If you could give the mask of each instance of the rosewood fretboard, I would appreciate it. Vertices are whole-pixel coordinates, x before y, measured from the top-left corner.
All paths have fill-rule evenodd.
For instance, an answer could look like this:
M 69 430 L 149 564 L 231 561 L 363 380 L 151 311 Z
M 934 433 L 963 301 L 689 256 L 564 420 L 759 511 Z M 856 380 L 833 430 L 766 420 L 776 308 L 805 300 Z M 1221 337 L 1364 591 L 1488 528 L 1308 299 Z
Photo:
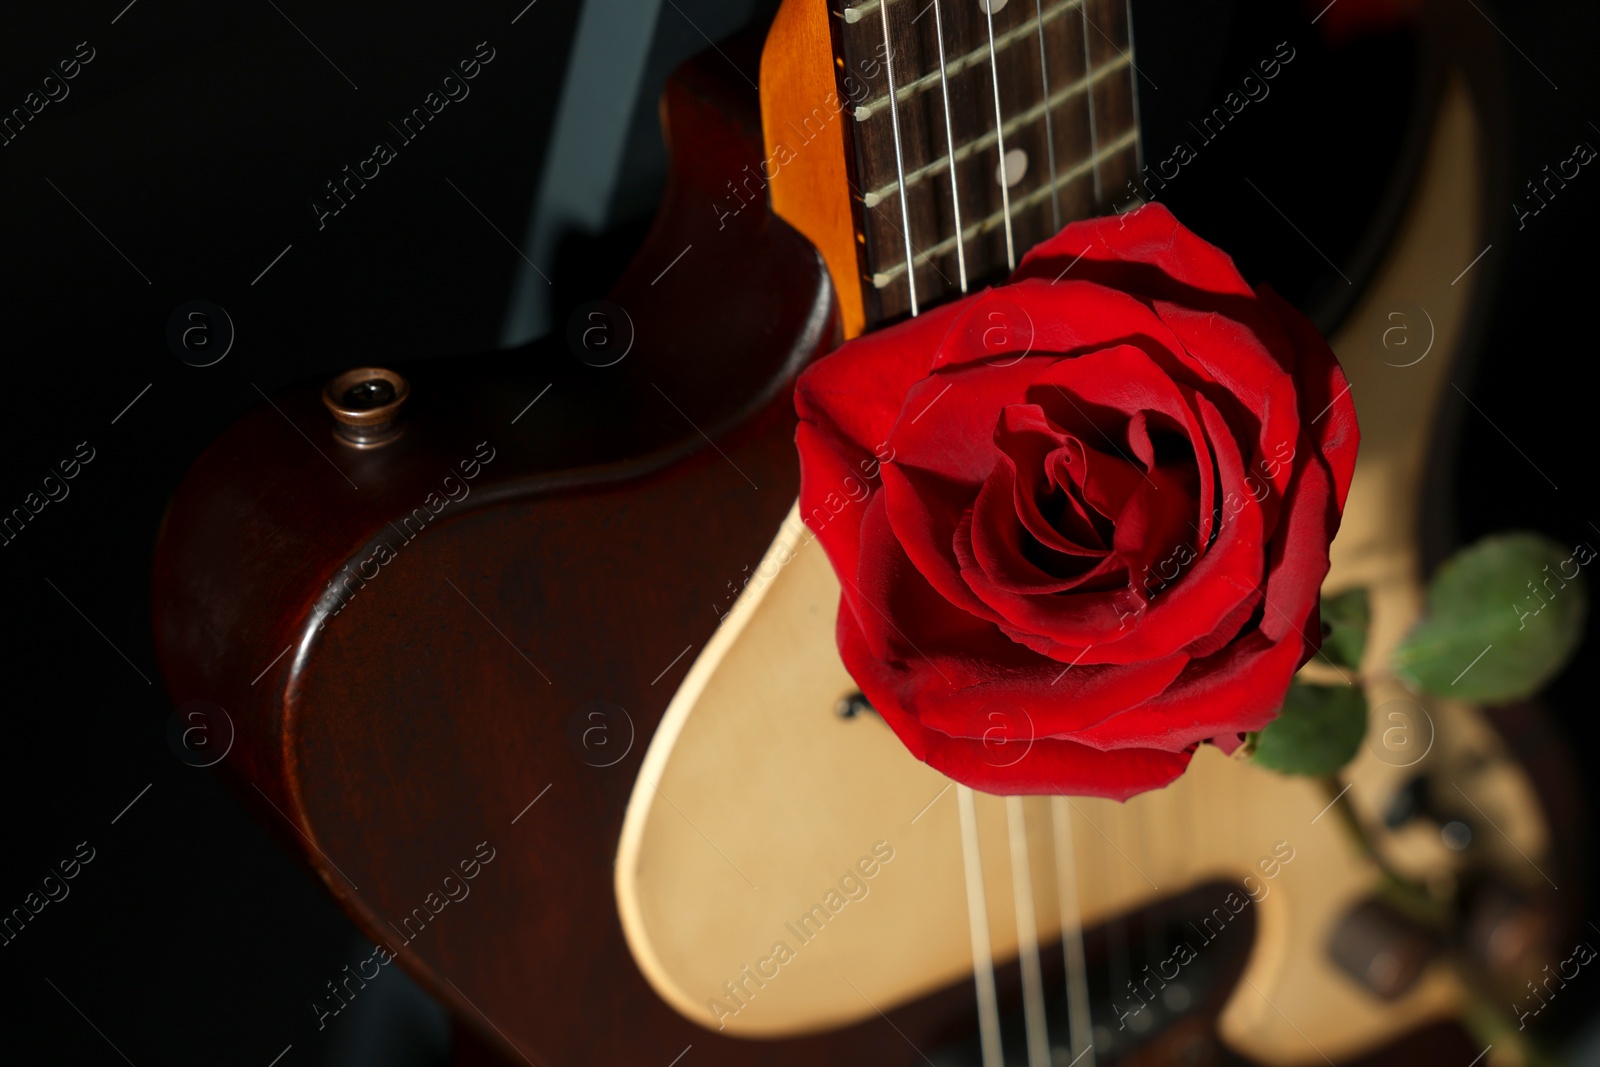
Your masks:
M 963 287 L 975 288 L 1004 276 L 1027 249 L 1073 219 L 1093 215 L 1130 200 L 1127 184 L 1139 167 L 1136 69 L 1126 0 L 830 0 L 835 29 L 836 73 L 845 124 L 867 323 L 881 323 L 959 295 Z

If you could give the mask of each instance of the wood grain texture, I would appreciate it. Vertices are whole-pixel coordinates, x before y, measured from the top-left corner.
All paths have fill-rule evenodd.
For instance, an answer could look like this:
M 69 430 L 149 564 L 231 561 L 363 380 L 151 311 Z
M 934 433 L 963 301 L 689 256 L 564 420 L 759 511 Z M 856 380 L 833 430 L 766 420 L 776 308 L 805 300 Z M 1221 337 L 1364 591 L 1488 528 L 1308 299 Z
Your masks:
M 858 336 L 866 326 L 860 253 L 849 197 L 850 182 L 845 130 L 847 100 L 840 98 L 834 72 L 835 43 L 826 0 L 783 0 L 763 48 L 760 75 L 760 101 L 765 149 L 762 175 L 770 184 L 771 209 L 815 245 L 834 281 L 845 338 Z
M 795 366 L 835 337 L 827 279 L 815 253 L 785 224 L 757 211 L 707 231 L 706 198 L 760 153 L 755 108 L 733 70 L 717 56 L 676 76 L 666 103 L 676 168 L 660 224 L 612 297 L 633 315 L 639 347 L 609 374 L 583 365 L 557 344 L 440 365 L 403 367 L 413 387 L 404 437 L 364 453 L 338 447 L 312 382 L 247 415 L 202 455 L 173 498 L 158 546 L 153 576 L 154 628 L 164 678 L 175 702 L 206 698 L 227 708 L 239 737 L 220 767 L 241 801 L 374 940 L 452 1013 L 458 1063 L 554 1066 L 668 1062 L 692 1044 L 692 1064 L 743 1067 L 852 1063 L 909 1067 L 977 1026 L 967 981 L 869 1023 L 781 1043 L 743 1041 L 699 1028 L 662 1003 L 639 972 L 622 934 L 611 886 L 616 841 L 646 743 L 692 656 L 672 660 L 710 636 L 725 592 L 755 563 L 796 490 L 790 381 Z M 414 539 L 385 532 L 406 522 L 486 439 L 494 450 L 462 502 L 444 507 Z M 400 548 L 350 595 L 328 599 L 329 584 L 383 542 Z M 598 709 L 623 759 L 582 740 Z M 1020 994 L 1016 967 L 999 968 L 1001 1004 L 1014 1007 Z M 718 255 L 685 260 L 650 284 L 689 242 Z M 1169 1045 L 1158 1042 L 1128 1067 L 1164 1062 Z M 726 297 L 714 320 L 704 314 L 709 290 Z
M 830 926 L 722 1025 L 738 1033 L 770 1037 L 856 1022 L 953 982 L 970 969 L 959 839 L 943 777 L 910 757 L 880 721 L 839 721 L 830 709 L 856 686 L 838 659 L 833 632 L 839 586 L 820 548 L 793 512 L 766 559 L 680 689 L 641 769 L 618 854 L 617 889 L 626 932 L 651 983 L 686 1016 L 708 1022 L 724 981 L 764 956 L 857 857 L 882 840 L 896 851 L 861 902 L 845 906 Z M 1339 919 L 1378 885 L 1375 869 L 1351 850 L 1316 784 L 1233 763 L 1206 747 L 1176 784 L 1121 805 L 1089 798 L 1075 801 L 1076 868 L 1085 921 L 1094 923 L 1205 879 L 1241 880 L 1282 841 L 1298 854 L 1258 905 L 1258 942 L 1241 985 L 1221 1015 L 1221 1029 L 1234 1046 L 1256 1060 L 1289 1065 L 1358 1055 L 1456 1007 L 1461 990 L 1438 968 L 1402 1000 L 1383 1004 L 1334 967 L 1325 950 Z M 1471 259 L 1480 202 L 1475 161 L 1479 137 L 1464 88 L 1455 82 L 1445 100 L 1413 211 L 1376 283 L 1334 344 L 1348 372 L 1366 436 L 1327 587 L 1370 586 L 1375 617 L 1369 648 L 1374 743 L 1392 738 L 1389 701 L 1408 699 L 1380 664 L 1421 608 L 1416 516 L 1433 412 L 1460 340 L 1469 293 L 1449 285 L 1451 265 Z M 1363 751 L 1351 769 L 1354 802 L 1370 821 L 1405 780 L 1423 770 L 1459 785 L 1510 836 L 1493 847 L 1506 877 L 1536 891 L 1539 875 L 1515 850 L 1543 859 L 1551 841 L 1531 784 L 1475 708 L 1427 701 L 1434 729 L 1422 754 L 1423 706 L 1412 700 L 1411 734 L 1398 749 Z M 1018 951 L 1000 801 L 979 798 L 991 936 L 1000 959 Z M 1393 367 L 1381 342 L 1389 310 L 1415 298 L 1431 309 L 1438 333 L 1430 359 L 1410 368 Z M 1047 807 L 1035 800 L 1031 815 L 1040 931 L 1047 940 L 1059 929 Z M 1386 842 L 1396 864 L 1419 876 L 1465 868 L 1420 824 Z
M 990 53 L 990 21 L 976 2 L 849 4 L 836 0 L 840 42 L 838 71 L 841 94 L 851 100 L 853 206 L 863 241 L 868 322 L 889 322 L 910 312 L 905 233 L 909 232 L 918 303 L 923 309 L 960 295 L 961 264 L 955 243 L 958 213 L 970 290 L 1003 279 L 1009 272 L 1005 222 L 1009 215 L 1014 259 L 1073 220 L 1107 212 L 1115 202 L 1130 203 L 1124 182 L 1135 174 L 1138 147 L 1131 37 L 1124 0 L 1013 0 L 993 12 L 993 58 Z M 1000 142 L 1007 149 L 1007 196 L 1002 196 Z M 895 113 L 891 116 L 887 54 L 894 66 Z M 900 210 L 900 184 L 904 179 L 906 212 Z M 885 18 L 891 49 L 884 48 Z M 949 172 L 955 156 L 955 189 Z M 892 127 L 899 124 L 899 150 Z
M 610 298 L 628 312 L 638 335 L 633 353 L 613 369 L 588 368 L 557 344 L 450 364 L 404 368 L 413 386 L 406 433 L 387 447 L 363 452 L 336 446 L 314 382 L 250 413 L 200 457 L 169 508 L 154 566 L 154 629 L 164 674 L 175 701 L 211 699 L 229 710 L 239 737 L 224 765 L 243 800 L 308 866 L 370 938 L 398 950 L 400 963 L 482 1039 L 546 1064 L 666 1060 L 693 1040 L 711 1063 L 710 1041 L 657 1001 L 631 964 L 615 916 L 609 869 L 633 770 L 674 683 L 668 664 L 715 628 L 714 595 L 759 553 L 794 495 L 792 376 L 838 336 L 830 288 L 814 250 L 766 212 L 747 211 L 720 231 L 706 205 L 726 178 L 759 157 L 758 115 L 735 72 L 715 57 L 676 76 L 665 104 L 677 166 L 656 230 Z M 626 710 L 641 738 L 630 760 L 596 769 L 570 733 L 600 701 Z M 406 519 L 463 483 L 471 493 L 441 509 L 412 537 Z M 440 905 L 481 845 L 491 853 L 461 900 Z M 902 1043 L 892 1032 L 863 1042 L 896 1063 Z M 365 577 L 345 597 L 329 599 L 349 564 Z M 358 566 L 383 542 L 394 556 L 378 568 Z M 813 1060 L 822 1043 L 779 1056 L 775 1063 Z M 756 1051 L 728 1041 L 722 1063 Z M 482 466 L 470 481 L 459 465 L 476 457 Z M 691 243 L 694 251 L 662 277 L 660 272 Z M 719 296 L 715 318 L 706 317 L 707 293 Z M 511 423 L 548 384 L 551 393 Z
M 829 286 L 814 251 L 764 210 L 708 212 L 732 181 L 764 158 L 755 104 L 735 72 L 715 56 L 676 78 L 666 104 L 675 169 L 661 220 L 613 298 L 633 315 L 639 347 L 610 374 L 581 365 L 557 344 L 443 366 L 405 368 L 415 388 L 407 436 L 386 448 L 358 455 L 335 447 L 312 384 L 250 414 L 202 457 L 173 500 L 155 560 L 155 627 L 163 671 L 175 700 L 214 699 L 230 710 L 240 738 L 223 765 L 241 798 L 373 938 L 401 948 L 399 962 L 453 1013 L 461 1063 L 667 1063 L 692 1044 L 684 1065 L 910 1064 L 975 1027 L 970 981 L 963 979 L 917 1002 L 834 1032 L 778 1042 L 737 1040 L 690 1023 L 656 997 L 627 950 L 610 891 L 615 847 L 643 751 L 675 683 L 717 620 L 712 605 L 754 565 L 793 494 L 792 416 L 785 390 L 795 364 L 830 344 Z M 461 503 L 448 506 L 353 595 L 325 631 L 317 628 L 329 582 L 411 514 L 486 438 L 496 452 Z M 599 709 L 626 709 L 638 742 L 615 766 L 599 767 L 580 739 Z M 443 883 L 483 842 L 496 850 L 461 900 L 439 907 Z M 1179 1033 L 1127 1063 L 1204 1062 Z M 1017 1004 L 1017 968 L 1000 967 L 1001 1005 Z M 1476 1053 L 1446 1034 L 1457 1063 Z M 694 248 L 654 286 L 651 282 L 691 243 Z M 1193 1024 L 1209 1034 L 1212 1005 Z M 1432 1033 L 1417 1046 L 1440 1051 Z
M 1014 258 L 1070 221 L 1107 210 L 1136 172 L 1138 147 L 1131 36 L 1123 0 L 1016 0 L 994 12 L 995 60 L 990 66 L 988 21 L 979 5 L 941 0 L 938 10 L 905 2 L 848 6 L 840 0 L 787 0 L 780 8 L 762 56 L 761 93 L 767 157 L 762 171 L 746 176 L 730 193 L 729 208 L 769 186 L 773 210 L 816 244 L 835 280 L 847 337 L 906 315 L 910 306 L 905 235 L 910 232 L 911 266 L 922 308 L 960 295 L 961 264 L 955 245 L 958 216 L 970 289 L 997 280 L 1009 272 L 1000 174 L 1000 142 L 1026 160 L 1009 189 Z M 950 103 L 948 129 L 939 59 L 942 39 Z M 895 68 L 895 115 L 889 113 L 890 62 Z M 900 209 L 900 179 L 906 179 L 906 212 Z M 896 118 L 901 131 L 898 154 L 892 128 Z M 884 46 L 884 19 L 888 19 L 889 48 Z

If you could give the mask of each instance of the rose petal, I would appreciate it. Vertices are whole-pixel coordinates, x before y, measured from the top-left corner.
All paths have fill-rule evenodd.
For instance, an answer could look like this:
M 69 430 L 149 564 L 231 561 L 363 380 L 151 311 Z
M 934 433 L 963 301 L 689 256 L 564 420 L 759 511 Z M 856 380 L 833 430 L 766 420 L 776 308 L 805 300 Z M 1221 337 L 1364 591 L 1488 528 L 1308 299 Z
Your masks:
M 1227 414 L 1230 425 L 1249 430 L 1258 448 L 1244 450 L 1253 476 L 1270 484 L 1278 496 L 1285 491 L 1289 476 L 1288 465 L 1271 461 L 1282 445 L 1292 445 L 1298 438 L 1300 422 L 1294 382 L 1263 341 L 1259 331 L 1227 317 L 1159 302 L 1155 309 L 1183 345 L 1183 360 L 1200 369 L 1219 386 L 1200 390 Z M 1269 505 L 1269 530 L 1276 505 Z
M 1144 343 L 1160 349 L 1172 335 L 1147 303 L 1125 292 L 1092 283 L 1072 281 L 1055 285 L 1042 281 L 1031 280 L 1007 285 L 1003 290 L 987 290 L 962 303 L 962 315 L 944 332 L 932 366 L 937 370 L 977 366 L 1005 369 L 1026 358 L 1083 354 L 1126 343 Z
M 1274 642 L 1259 632 L 1248 635 L 1212 657 L 1191 661 L 1168 689 L 1151 700 L 1112 716 L 1074 736 L 1081 743 L 1110 750 L 1155 748 L 1175 752 L 1225 731 L 1239 732 L 1261 729 L 1276 716 L 1300 660 L 1299 640 Z
M 826 442 L 848 458 L 872 456 L 877 445 L 887 441 L 908 389 L 928 375 L 933 355 L 946 329 L 962 314 L 960 303 L 946 305 L 891 328 L 858 337 L 806 369 L 796 382 L 795 403 L 801 421 L 815 426 Z
M 1258 294 L 1265 309 L 1274 314 L 1292 342 L 1297 359 L 1294 370 L 1302 424 L 1310 428 L 1317 453 L 1325 459 L 1332 474 L 1338 508 L 1342 511 L 1352 478 L 1359 444 L 1359 430 L 1349 384 L 1330 347 L 1309 321 L 1268 286 L 1260 286 Z
M 1078 439 L 1054 426 L 1038 405 L 1016 404 L 1004 408 L 993 438 L 1000 460 L 989 478 L 1005 477 L 1011 486 L 1013 508 L 1025 528 L 1040 544 L 1057 552 L 1079 555 L 1103 555 L 1108 545 L 1077 491 L 1073 472 L 1085 463 L 1085 447 Z M 1040 498 L 1048 495 L 1061 501 L 1060 513 L 1048 519 L 1041 509 Z
M 876 708 L 879 695 L 946 733 L 979 736 L 988 728 L 987 711 L 1048 691 L 1049 698 L 1037 709 L 1042 736 L 1077 730 L 1164 690 L 1188 660 L 1181 651 L 1131 666 L 1097 669 L 1082 665 L 1065 668 L 1007 639 L 993 625 L 950 606 L 922 577 L 891 537 L 882 500 L 876 497 L 868 504 L 862 537 L 873 551 L 863 554 L 863 568 L 856 580 L 843 582 L 840 632 L 848 615 L 865 657 L 858 667 L 845 662 L 864 689 L 863 672 L 870 672 L 878 685 L 877 694 L 868 693 Z
M 1228 255 L 1182 226 L 1164 205 L 1152 202 L 1128 213 L 1074 222 L 1027 253 L 1012 276 L 1012 282 L 1033 278 L 1088 279 L 1120 290 L 1160 297 L 1180 286 L 1217 294 L 1251 297 L 1253 293 Z
M 838 622 L 840 654 L 864 691 L 914 754 L 972 786 L 1002 793 L 1061 791 L 1123 797 L 1170 782 L 1203 740 L 1229 750 L 1275 715 L 1294 671 L 1316 648 L 1318 589 L 1354 467 L 1358 433 L 1348 384 L 1316 330 L 1270 290 L 1251 291 L 1229 259 L 1152 204 L 1122 217 L 1075 224 L 1030 253 L 1010 283 L 860 340 L 805 373 L 798 389 L 803 505 L 844 585 Z
M 1308 439 L 1302 438 L 1304 461 L 1298 462 L 1278 532 L 1270 543 L 1264 597 L 1265 610 L 1260 630 L 1274 641 L 1294 635 L 1312 649 L 1320 646 L 1320 631 L 1307 631 L 1306 624 L 1319 602 L 1321 584 L 1330 567 L 1328 547 L 1339 526 L 1340 514 L 1334 497 L 1332 480 L 1324 462 L 1313 453 Z
M 969 588 L 997 612 L 1004 614 L 1004 603 L 1009 597 L 1056 594 L 1081 589 L 1100 592 L 1112 580 L 1117 588 L 1126 584 L 1126 569 L 1119 557 L 1104 551 L 1097 556 L 1057 556 L 1076 565 L 1070 573 L 1057 575 L 1041 567 L 1014 546 L 1017 539 L 1028 536 L 1009 508 L 991 503 L 1004 495 L 1004 489 L 991 493 L 987 485 L 975 508 L 966 514 L 956 530 L 953 547 L 960 571 Z M 999 517 L 978 523 L 979 508 L 1000 513 Z M 984 595 L 989 590 L 997 591 L 999 602 Z
M 1108 797 L 1120 800 L 1170 783 L 1185 769 L 1192 754 L 1145 750 L 1102 751 L 1068 740 L 1039 737 L 1014 764 L 1009 751 L 971 738 L 954 737 L 929 727 L 905 710 L 896 694 L 896 679 L 884 676 L 886 664 L 873 655 L 856 626 L 854 614 L 840 612 L 838 630 L 841 657 L 871 703 L 914 756 L 960 782 L 983 791 L 998 794 L 1028 794 L 1051 793 Z

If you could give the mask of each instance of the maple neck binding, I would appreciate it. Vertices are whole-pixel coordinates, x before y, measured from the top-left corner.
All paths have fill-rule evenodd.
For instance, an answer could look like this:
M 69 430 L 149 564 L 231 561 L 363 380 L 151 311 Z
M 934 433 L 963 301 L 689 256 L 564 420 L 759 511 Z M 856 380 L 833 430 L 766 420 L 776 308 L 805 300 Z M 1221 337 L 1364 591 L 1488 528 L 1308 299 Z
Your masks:
M 834 278 L 848 337 L 1004 277 L 1028 249 L 1074 219 L 1107 212 L 1138 173 L 1140 146 L 1135 60 L 1128 0 L 786 0 L 762 55 L 761 92 L 768 158 L 762 170 L 776 211 L 816 244 Z

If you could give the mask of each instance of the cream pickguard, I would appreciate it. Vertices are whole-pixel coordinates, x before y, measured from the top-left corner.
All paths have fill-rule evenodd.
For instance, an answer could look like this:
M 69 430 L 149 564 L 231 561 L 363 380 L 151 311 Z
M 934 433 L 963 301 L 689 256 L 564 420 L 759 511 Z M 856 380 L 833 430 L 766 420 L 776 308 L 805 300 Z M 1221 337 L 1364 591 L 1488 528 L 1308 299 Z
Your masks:
M 840 720 L 834 704 L 856 688 L 837 657 L 833 636 L 839 588 L 821 549 L 792 513 L 767 558 L 694 666 L 649 747 L 629 808 L 616 862 L 617 905 L 636 961 L 659 994 L 690 1019 L 748 1038 L 803 1034 L 859 1021 L 966 978 L 973 968 L 955 791 L 941 775 L 913 759 L 875 715 Z M 1485 838 L 1511 877 L 1539 877 L 1515 851 L 1540 859 L 1548 838 L 1529 783 L 1472 707 L 1411 697 L 1383 668 L 1388 652 L 1417 617 L 1422 595 L 1415 545 L 1425 452 L 1472 290 L 1450 280 L 1479 253 L 1478 132 L 1466 92 L 1456 83 L 1446 93 L 1411 209 L 1386 262 L 1334 344 L 1352 384 L 1364 441 L 1327 588 L 1370 587 L 1374 616 L 1365 671 L 1372 714 L 1368 745 L 1347 772 L 1354 807 L 1371 823 L 1396 788 L 1421 770 L 1441 774 L 1471 798 L 1504 834 Z M 1376 885 L 1373 866 L 1356 854 L 1315 782 L 1281 777 L 1203 746 L 1188 772 L 1171 787 L 1123 803 L 1077 798 L 1070 816 L 1075 871 L 1056 871 L 1048 799 L 1026 801 L 1034 901 L 1046 951 L 1060 931 L 1057 874 L 1074 877 L 1086 926 L 1211 879 L 1265 883 L 1252 956 L 1219 1021 L 1224 1038 L 1240 1053 L 1273 1064 L 1304 1064 L 1361 1053 L 1456 1007 L 1461 993 L 1447 971 L 1434 969 L 1400 1000 L 1384 1003 L 1331 964 L 1325 946 L 1337 920 Z M 977 797 L 990 935 L 998 960 L 1016 956 L 1018 940 L 1004 804 L 998 797 Z M 1401 870 L 1447 877 L 1457 858 L 1419 825 L 1384 839 L 1385 855 Z M 1294 852 L 1267 882 L 1259 866 L 1277 848 Z

